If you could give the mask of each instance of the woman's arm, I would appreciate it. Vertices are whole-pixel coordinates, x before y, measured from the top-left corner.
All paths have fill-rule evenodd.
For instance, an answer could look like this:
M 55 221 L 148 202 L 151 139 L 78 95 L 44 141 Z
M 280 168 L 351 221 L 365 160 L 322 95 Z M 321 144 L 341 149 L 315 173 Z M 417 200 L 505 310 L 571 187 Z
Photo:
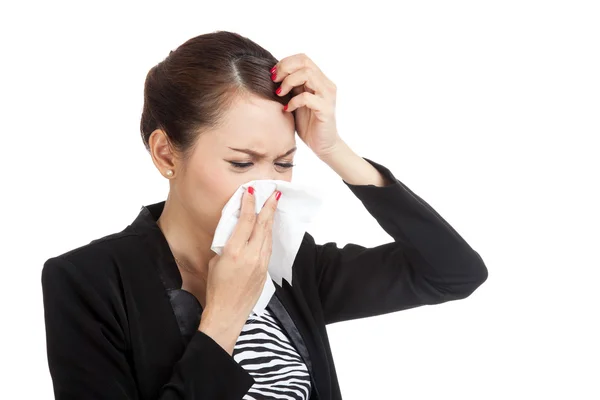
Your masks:
M 42 282 L 45 317 L 48 361 L 56 399 L 108 399 L 112 400 L 139 399 L 140 395 L 130 366 L 125 334 L 120 317 L 125 314 L 124 304 L 119 299 L 119 285 L 102 275 L 99 268 L 79 268 L 63 257 L 55 257 L 46 261 L 42 273 Z M 218 344 L 209 336 L 199 330 L 188 344 L 180 360 L 175 364 L 169 381 L 164 383 L 157 399 L 227 399 L 240 400 L 254 382 L 253 378 Z
M 346 184 L 385 231 L 393 238 L 394 242 L 375 247 L 368 248 L 355 244 L 348 244 L 341 249 L 333 242 L 317 246 L 309 234 L 306 238 L 315 249 L 316 279 L 324 313 L 325 322 L 330 323 L 378 315 L 429 304 L 436 304 L 467 297 L 487 279 L 488 271 L 481 257 L 431 206 L 394 177 L 388 169 L 368 159 L 357 162 L 351 153 L 340 153 L 325 160 L 344 180 Z

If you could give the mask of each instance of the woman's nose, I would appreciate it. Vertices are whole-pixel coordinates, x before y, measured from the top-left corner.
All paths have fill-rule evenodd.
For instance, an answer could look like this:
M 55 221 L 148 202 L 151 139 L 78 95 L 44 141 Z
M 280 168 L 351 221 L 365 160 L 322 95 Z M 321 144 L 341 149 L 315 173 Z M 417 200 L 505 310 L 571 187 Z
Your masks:
M 262 166 L 257 172 L 257 176 L 253 179 L 260 180 L 274 180 L 281 179 L 280 174 L 272 167 L 274 166 Z
M 279 177 L 275 174 L 263 174 L 258 177 L 254 179 L 259 180 L 273 180 L 282 179 Z

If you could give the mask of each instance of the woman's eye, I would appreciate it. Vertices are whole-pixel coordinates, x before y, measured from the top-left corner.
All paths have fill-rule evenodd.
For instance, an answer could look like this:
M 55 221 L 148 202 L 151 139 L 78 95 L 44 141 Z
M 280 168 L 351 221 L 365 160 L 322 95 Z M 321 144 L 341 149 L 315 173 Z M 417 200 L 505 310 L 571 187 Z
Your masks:
M 288 163 L 276 163 L 277 166 L 284 168 L 291 168 L 296 164 Z
M 230 161 L 230 164 L 236 168 L 240 168 L 241 169 L 249 167 L 253 165 L 253 163 L 249 162 L 243 162 L 245 163 L 237 162 Z
M 252 162 L 241 162 L 229 161 L 230 164 L 237 169 L 245 169 L 250 167 L 255 164 Z M 289 163 L 275 163 L 275 165 L 279 168 L 287 169 L 291 168 L 296 165 L 292 163 L 287 162 Z

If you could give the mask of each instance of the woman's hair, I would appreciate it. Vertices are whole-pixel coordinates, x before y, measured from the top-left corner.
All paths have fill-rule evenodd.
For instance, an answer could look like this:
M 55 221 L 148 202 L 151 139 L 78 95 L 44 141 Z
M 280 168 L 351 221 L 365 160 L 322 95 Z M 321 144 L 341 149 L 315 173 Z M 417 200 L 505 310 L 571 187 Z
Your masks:
M 278 96 L 275 91 L 279 84 L 272 82 L 270 70 L 278 61 L 272 54 L 251 40 L 236 33 L 224 31 L 216 31 L 191 38 L 171 52 L 165 59 L 150 69 L 146 77 L 144 88 L 144 102 L 140 125 L 141 134 L 145 147 L 149 151 L 149 137 L 156 128 L 163 129 L 175 149 L 180 152 L 185 161 L 201 131 L 217 127 L 222 121 L 222 117 L 227 109 L 238 96 L 254 95 L 286 105 L 291 97 L 291 92 L 284 96 Z

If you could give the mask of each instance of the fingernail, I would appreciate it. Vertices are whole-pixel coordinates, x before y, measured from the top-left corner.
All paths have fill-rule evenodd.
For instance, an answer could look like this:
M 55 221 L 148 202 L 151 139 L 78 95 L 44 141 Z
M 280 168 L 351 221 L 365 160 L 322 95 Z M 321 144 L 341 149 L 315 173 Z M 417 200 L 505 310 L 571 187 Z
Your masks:
M 288 105 L 286 104 L 283 109 L 285 111 L 287 111 L 288 107 Z
M 248 193 L 252 194 L 250 195 L 254 194 L 254 188 L 251 186 L 250 185 L 247 189 Z
M 280 86 L 276 91 L 277 94 L 280 94 L 282 90 L 282 89 Z
M 273 67 L 270 71 L 271 74 L 274 74 L 276 72 L 277 68 L 275 67 Z
M 279 191 L 278 190 L 275 197 L 278 202 L 280 198 L 282 193 Z
M 271 79 L 274 81 L 275 80 L 277 76 L 276 73 L 274 73 L 271 75 Z

